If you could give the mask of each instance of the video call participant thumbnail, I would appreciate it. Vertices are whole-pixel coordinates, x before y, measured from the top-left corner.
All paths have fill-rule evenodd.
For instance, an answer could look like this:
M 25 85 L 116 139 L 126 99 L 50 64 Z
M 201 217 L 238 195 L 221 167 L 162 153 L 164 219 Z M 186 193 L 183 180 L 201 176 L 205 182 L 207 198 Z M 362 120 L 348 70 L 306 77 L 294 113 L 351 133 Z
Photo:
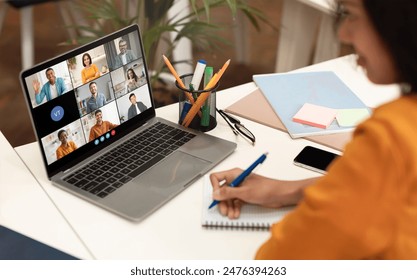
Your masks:
M 103 121 L 102 116 L 103 118 L 103 114 L 102 111 L 98 109 L 98 110 L 95 111 L 96 124 L 92 127 L 91 126 L 89 137 L 89 141 L 91 141 L 95 139 L 118 126 L 119 125 L 111 123 L 108 121 Z
M 84 53 L 82 57 L 82 62 L 84 67 L 81 71 L 81 75 L 83 84 L 84 84 L 93 80 L 99 77 L 100 75 L 100 73 L 97 66 L 96 65 L 92 63 L 92 59 L 90 55 L 88 53 Z
M 107 101 L 105 96 L 103 93 L 99 92 L 97 86 L 96 82 L 91 82 L 89 85 L 89 87 L 91 94 L 90 98 L 87 101 L 87 113 L 90 113 L 99 108 L 105 105 Z
M 56 153 L 57 160 L 62 158 L 63 157 L 76 150 L 77 148 L 76 144 L 72 141 L 68 141 L 68 135 L 66 131 L 64 130 L 60 130 L 58 133 L 58 138 L 62 144 L 57 148 Z
M 127 48 L 127 41 L 122 39 L 119 42 L 119 48 L 120 52 L 115 58 L 115 68 L 118 68 L 137 59 L 137 58 L 134 52 L 131 50 Z
M 130 119 L 134 117 L 138 114 L 146 110 L 147 108 L 141 101 L 137 102 L 136 97 L 136 95 L 132 93 L 132 94 L 129 95 L 129 99 L 132 104 L 129 108 L 128 111 L 128 119 Z
M 49 67 L 45 72 L 48 82 L 43 85 L 41 89 L 40 83 L 37 79 L 32 82 L 33 88 L 35 92 L 35 98 L 38 105 L 44 101 L 45 97 L 47 101 L 60 96 L 66 92 L 66 88 L 65 83 L 63 78 L 59 77 L 57 78 L 53 69 Z

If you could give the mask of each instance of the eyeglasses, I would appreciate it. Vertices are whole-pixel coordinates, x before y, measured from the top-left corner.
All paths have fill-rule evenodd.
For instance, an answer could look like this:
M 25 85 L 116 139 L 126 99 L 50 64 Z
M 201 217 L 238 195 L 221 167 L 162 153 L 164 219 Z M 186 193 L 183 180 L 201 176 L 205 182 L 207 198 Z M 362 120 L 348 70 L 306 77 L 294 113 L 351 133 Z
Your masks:
M 228 114 L 224 111 L 216 108 L 216 110 L 222 117 L 227 123 L 232 130 L 235 135 L 239 134 L 247 139 L 252 142 L 253 146 L 255 143 L 255 137 L 251 131 L 250 131 L 237 119 Z

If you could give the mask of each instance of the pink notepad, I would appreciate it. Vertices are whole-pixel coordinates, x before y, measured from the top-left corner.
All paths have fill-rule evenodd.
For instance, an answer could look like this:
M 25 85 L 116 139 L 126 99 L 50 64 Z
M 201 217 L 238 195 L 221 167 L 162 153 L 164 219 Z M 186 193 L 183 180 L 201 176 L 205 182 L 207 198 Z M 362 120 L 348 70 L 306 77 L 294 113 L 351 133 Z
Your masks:
M 299 111 L 293 116 L 292 121 L 308 125 L 325 129 L 332 123 L 336 116 L 337 110 L 326 107 L 315 105 L 309 103 L 305 103 Z

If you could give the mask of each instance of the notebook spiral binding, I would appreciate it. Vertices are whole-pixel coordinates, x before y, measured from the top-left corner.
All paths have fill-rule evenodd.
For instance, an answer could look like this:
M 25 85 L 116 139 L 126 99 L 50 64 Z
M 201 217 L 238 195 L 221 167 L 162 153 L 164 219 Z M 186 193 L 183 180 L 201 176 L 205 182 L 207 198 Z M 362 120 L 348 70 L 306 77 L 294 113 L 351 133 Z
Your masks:
M 222 221 L 207 221 L 203 226 L 207 228 L 214 229 L 235 230 L 242 230 L 240 229 L 259 231 L 267 231 L 271 228 L 269 223 L 260 223 L 256 222 L 254 223 L 244 222 L 240 222 L 237 220 L 235 221 L 231 220 L 226 222 Z

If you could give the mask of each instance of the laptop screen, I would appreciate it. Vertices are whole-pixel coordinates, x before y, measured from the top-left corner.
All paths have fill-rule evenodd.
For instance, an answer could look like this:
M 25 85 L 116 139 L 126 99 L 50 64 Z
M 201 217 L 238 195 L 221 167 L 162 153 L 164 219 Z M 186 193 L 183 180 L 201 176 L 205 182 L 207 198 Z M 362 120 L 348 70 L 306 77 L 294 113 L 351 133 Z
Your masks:
M 155 115 L 154 105 L 138 25 L 133 25 L 76 49 L 37 65 L 21 73 L 21 83 L 28 105 L 36 136 L 39 142 L 49 177 L 63 170 L 97 152 L 138 127 Z

